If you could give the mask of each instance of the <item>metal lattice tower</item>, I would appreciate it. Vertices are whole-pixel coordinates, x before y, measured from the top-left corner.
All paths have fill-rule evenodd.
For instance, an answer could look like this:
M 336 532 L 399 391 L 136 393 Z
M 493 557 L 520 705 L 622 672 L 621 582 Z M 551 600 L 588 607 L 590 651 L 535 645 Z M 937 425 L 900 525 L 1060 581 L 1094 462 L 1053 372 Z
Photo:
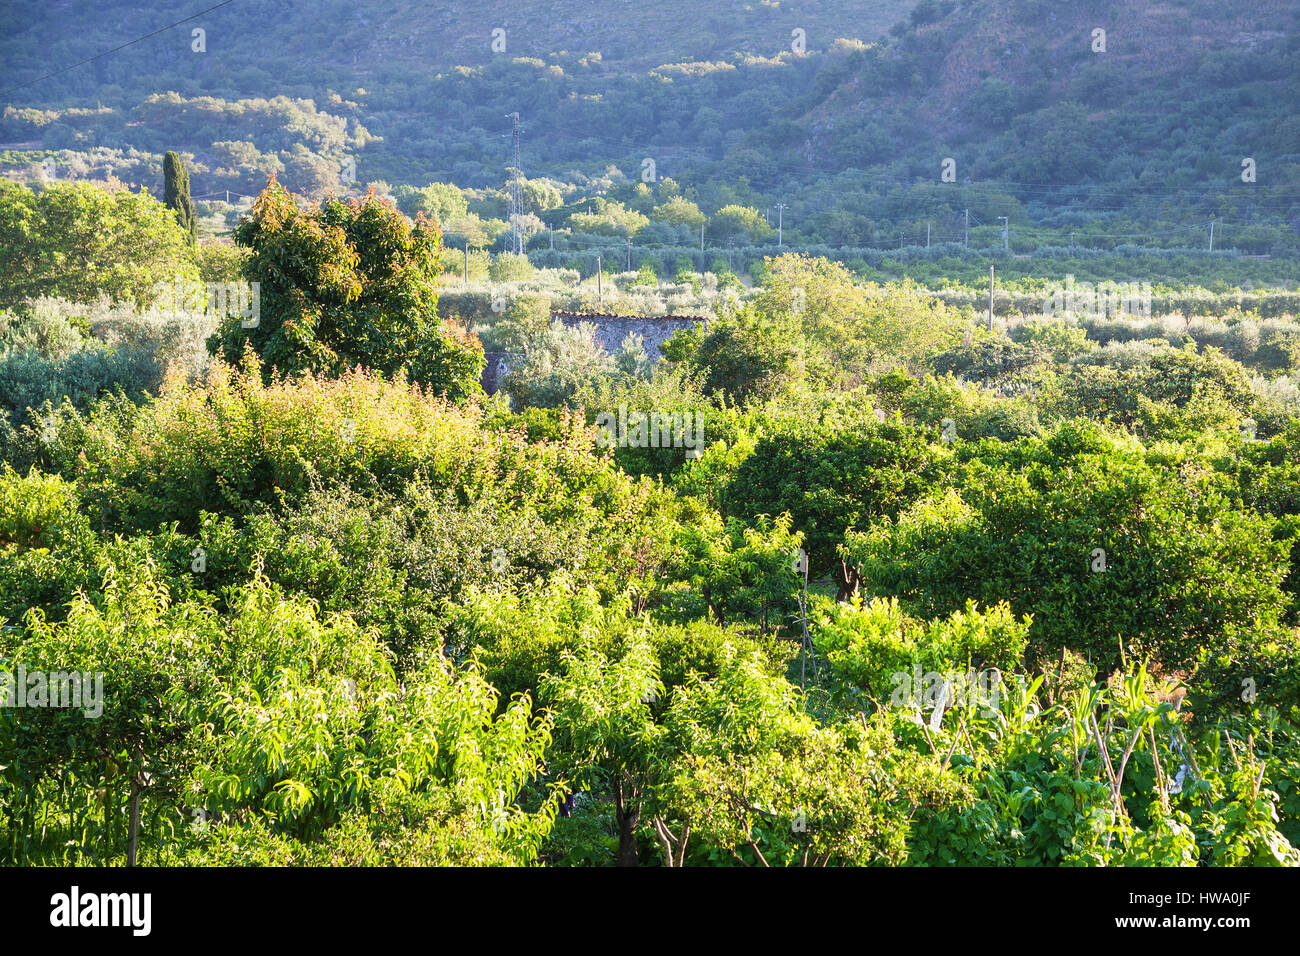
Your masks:
M 509 215 L 512 232 L 513 251 L 517 254 L 524 254 L 524 237 L 522 223 L 522 176 L 520 158 L 520 139 L 522 128 L 518 111 L 509 115 L 512 120 L 512 150 L 513 162 L 509 198 Z

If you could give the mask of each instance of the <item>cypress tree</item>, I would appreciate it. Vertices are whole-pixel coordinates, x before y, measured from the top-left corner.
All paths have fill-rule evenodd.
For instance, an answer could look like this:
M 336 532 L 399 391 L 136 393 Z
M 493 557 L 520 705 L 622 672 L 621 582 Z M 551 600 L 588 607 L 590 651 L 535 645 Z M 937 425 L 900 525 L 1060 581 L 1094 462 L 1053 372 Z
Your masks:
M 178 222 L 187 233 L 191 244 L 197 242 L 197 215 L 195 205 L 190 195 L 188 173 L 179 154 L 174 151 L 167 151 L 164 160 L 164 204 L 176 212 Z

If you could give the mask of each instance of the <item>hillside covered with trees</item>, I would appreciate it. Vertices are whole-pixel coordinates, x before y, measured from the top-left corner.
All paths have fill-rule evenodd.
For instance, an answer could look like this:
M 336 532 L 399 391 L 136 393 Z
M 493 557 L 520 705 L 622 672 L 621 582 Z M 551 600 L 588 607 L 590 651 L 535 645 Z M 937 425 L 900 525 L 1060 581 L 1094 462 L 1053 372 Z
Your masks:
M 1210 220 L 1217 221 L 1218 248 L 1277 255 L 1296 249 L 1298 163 L 1296 9 L 1282 0 L 1232 5 L 1231 17 L 1207 0 L 1133 4 L 978 0 L 872 5 L 869 17 L 841 3 L 721 4 L 699 24 L 681 4 L 628 5 L 596 25 L 583 16 L 552 18 L 528 4 L 501 10 L 449 3 L 422 11 L 345 5 L 346 41 L 328 14 L 243 0 L 81 68 L 42 79 L 49 33 L 70 60 L 93 47 L 96 34 L 66 28 L 57 4 L 40 20 L 4 32 L 0 47 L 12 69 L 0 131 L 0 167 L 28 177 L 116 179 L 160 191 L 162 153 L 180 149 L 211 215 L 232 214 L 225 191 L 252 198 L 272 175 L 305 196 L 451 184 L 467 193 L 468 215 L 449 235 L 478 247 L 505 248 L 512 112 L 523 119 L 521 166 L 531 186 L 521 212 L 534 244 L 585 253 L 599 246 L 698 248 L 703 223 L 710 248 L 740 247 L 746 264 L 769 253 L 781 218 L 784 243 L 855 259 L 867 248 L 1002 246 L 1001 216 L 1011 222 L 1006 245 L 1019 254 L 1119 246 L 1208 249 Z M 124 10 L 126 24 L 146 14 Z

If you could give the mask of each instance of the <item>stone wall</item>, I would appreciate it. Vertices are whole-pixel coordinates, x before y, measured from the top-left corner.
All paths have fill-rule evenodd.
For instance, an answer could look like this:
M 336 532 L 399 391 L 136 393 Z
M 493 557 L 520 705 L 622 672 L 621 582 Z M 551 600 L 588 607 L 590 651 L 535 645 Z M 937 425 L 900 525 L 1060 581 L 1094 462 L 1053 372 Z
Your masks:
M 519 356 L 513 353 L 503 352 L 485 352 L 485 362 L 480 381 L 485 392 L 489 395 L 495 394 L 501 387 L 504 379 L 515 363 L 519 360 Z
M 647 356 L 652 363 L 661 358 L 661 345 L 679 331 L 707 322 L 707 316 L 660 316 L 646 317 L 596 313 L 556 311 L 552 313 L 552 318 L 560 320 L 567 326 L 574 327 L 585 322 L 596 326 L 596 341 L 611 355 L 617 353 L 627 334 L 641 335 Z

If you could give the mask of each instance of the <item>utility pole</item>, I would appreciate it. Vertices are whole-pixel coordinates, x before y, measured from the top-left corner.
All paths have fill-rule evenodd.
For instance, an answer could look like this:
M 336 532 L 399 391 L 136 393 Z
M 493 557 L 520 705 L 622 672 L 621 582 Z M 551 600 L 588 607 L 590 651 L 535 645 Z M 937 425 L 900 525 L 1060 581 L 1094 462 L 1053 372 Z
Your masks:
M 597 269 L 598 291 L 598 300 L 602 308 L 603 306 L 603 295 L 602 274 L 601 257 L 597 255 Z
M 630 236 L 626 238 L 627 247 L 627 271 L 631 272 L 631 245 Z
M 1074 252 L 1074 239 L 1075 233 L 1071 231 L 1070 236 L 1070 255 L 1073 256 Z
M 988 310 L 988 329 L 991 333 L 993 329 L 993 313 L 994 291 L 994 267 L 991 263 L 990 269 L 989 305 Z
M 1214 222 L 1213 218 L 1210 222 L 1209 253 L 1213 251 L 1214 231 Z
M 927 231 L 926 248 L 929 249 L 930 247 L 930 234 L 931 224 L 927 221 Z
M 969 222 L 969 210 L 968 207 L 965 211 L 965 223 L 964 240 L 963 244 L 965 248 L 968 248 Z
M 700 229 L 701 236 L 700 243 L 701 253 L 703 254 L 705 250 L 705 224 L 702 222 Z
M 511 187 L 509 196 L 510 210 L 510 219 L 512 230 L 512 246 L 515 254 L 523 255 L 522 210 L 522 188 L 520 162 L 520 136 L 522 129 L 519 120 L 519 113 L 515 112 L 508 115 L 512 120 L 512 149 L 513 161 Z
M 778 203 L 774 205 L 778 210 L 778 247 L 781 247 L 783 243 L 783 232 L 782 228 L 783 220 L 783 210 L 788 207 L 783 203 Z
M 1009 218 L 1004 216 L 996 217 L 1004 222 L 1003 236 L 1004 240 L 1004 250 L 1009 250 Z
M 464 254 L 464 283 L 466 287 L 468 286 L 469 276 L 469 256 L 470 250 L 468 241 L 467 239 Z
M 554 228 L 553 223 L 549 225 L 550 241 L 550 249 L 553 250 L 554 248 Z

